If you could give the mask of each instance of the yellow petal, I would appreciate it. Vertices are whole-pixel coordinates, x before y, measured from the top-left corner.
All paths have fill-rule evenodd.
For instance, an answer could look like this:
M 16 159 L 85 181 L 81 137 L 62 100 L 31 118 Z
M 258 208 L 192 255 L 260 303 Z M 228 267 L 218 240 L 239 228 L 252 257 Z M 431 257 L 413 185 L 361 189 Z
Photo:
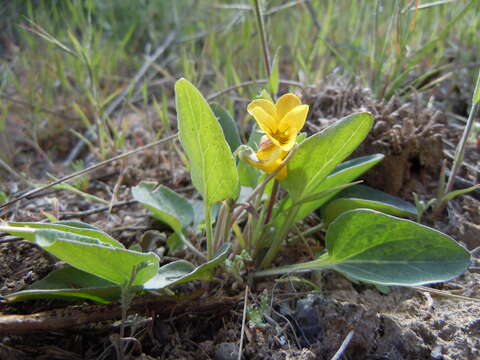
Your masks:
M 277 111 L 275 106 L 271 101 L 264 99 L 257 99 L 250 102 L 247 107 L 247 111 L 251 114 L 254 115 L 251 113 L 251 109 L 258 107 L 262 108 L 266 113 L 273 117 L 277 117 L 276 116 Z
M 293 128 L 297 129 L 297 132 L 303 128 L 308 113 L 309 107 L 308 105 L 301 105 L 296 107 L 290 111 L 282 118 L 278 127 L 278 132 L 284 132 L 286 129 Z
M 276 130 L 278 125 L 274 117 L 265 111 L 262 107 L 257 106 L 248 109 L 248 111 L 255 119 L 262 131 L 268 134 L 273 134 Z
M 281 164 L 284 158 L 287 156 L 288 152 L 282 150 L 278 147 L 271 143 L 267 141 L 261 148 L 257 153 L 256 156 L 260 161 L 258 162 L 249 161 L 250 164 L 258 168 L 267 173 L 271 173 L 277 169 Z M 287 176 L 286 168 L 282 168 L 282 170 L 276 176 L 277 179 L 282 179 Z
M 271 163 L 265 163 L 259 162 L 261 163 L 251 164 L 254 166 L 269 174 L 276 170 L 281 164 L 282 160 L 278 159 Z M 285 165 L 275 177 L 276 179 L 280 180 L 286 177 L 287 175 L 287 169 Z
M 301 105 L 301 101 L 300 98 L 295 95 L 291 93 L 287 93 L 280 97 L 276 102 L 276 106 L 277 116 L 280 120 L 288 113 L 296 107 Z
M 270 174 L 276 170 L 281 164 L 281 160 L 277 163 L 268 165 L 260 165 L 259 168 L 263 171 L 269 174 Z M 287 171 L 286 167 L 283 167 L 275 177 L 275 178 L 279 180 L 283 179 L 287 175 Z
M 282 150 L 278 147 L 272 143 L 268 144 L 270 145 L 260 147 L 259 150 L 256 155 L 259 160 L 265 164 L 271 164 L 281 157 Z

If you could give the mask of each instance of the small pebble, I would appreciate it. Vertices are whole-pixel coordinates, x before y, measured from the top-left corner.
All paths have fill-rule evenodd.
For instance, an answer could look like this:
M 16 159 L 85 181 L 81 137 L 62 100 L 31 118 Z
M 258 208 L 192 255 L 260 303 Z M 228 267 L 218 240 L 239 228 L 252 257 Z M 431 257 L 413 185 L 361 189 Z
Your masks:
M 442 346 L 438 345 L 432 349 L 431 354 L 432 359 L 440 360 L 444 359 Z
M 235 343 L 221 343 L 215 346 L 215 360 L 237 360 L 238 358 L 239 350 L 239 346 Z M 242 358 L 243 360 L 243 355 Z

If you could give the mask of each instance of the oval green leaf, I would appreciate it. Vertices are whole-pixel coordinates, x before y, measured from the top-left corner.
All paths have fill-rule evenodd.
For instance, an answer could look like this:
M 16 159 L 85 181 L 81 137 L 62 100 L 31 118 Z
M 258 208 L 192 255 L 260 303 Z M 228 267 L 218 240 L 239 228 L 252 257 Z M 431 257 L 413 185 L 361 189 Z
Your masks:
M 144 206 L 151 211 L 154 218 L 169 225 L 176 233 L 181 233 L 182 229 L 192 224 L 194 217 L 194 211 L 192 206 L 189 201 L 172 190 L 162 185 L 157 187 L 157 184 L 153 182 L 142 182 L 133 188 L 132 189 L 132 194 L 135 200 L 139 201 Z
M 0 226 L 0 230 L 26 239 L 36 243 L 48 252 L 76 268 L 122 286 L 129 282 L 134 272 L 137 274 L 131 286 L 141 285 L 151 278 L 157 273 L 159 265 L 159 257 L 153 253 L 143 253 L 115 247 L 108 243 L 104 242 L 102 237 L 97 238 L 85 236 L 72 232 L 63 231 L 52 228 L 33 229 L 27 226 L 23 227 Z
M 180 140 L 189 160 L 191 174 L 193 185 L 202 195 L 204 200 L 210 205 L 227 199 L 236 199 L 239 192 L 239 180 L 234 158 L 226 141 L 221 127 L 210 107 L 199 91 L 189 82 L 185 79 L 179 79 L 175 85 L 176 105 Z
M 374 211 L 361 209 L 350 211 L 343 214 L 334 221 L 328 229 L 326 237 L 326 246 L 328 250 L 328 256 L 324 259 L 319 261 L 325 262 L 334 269 L 356 279 L 383 285 L 406 285 L 413 286 L 450 280 L 462 274 L 470 264 L 470 254 L 452 238 L 438 231 L 409 220 L 401 219 Z
M 326 237 L 326 245 L 328 252 L 313 261 L 260 271 L 253 275 L 259 277 L 316 270 L 335 269 L 350 278 L 380 285 L 387 285 L 414 286 L 451 280 L 466 271 L 470 264 L 470 253 L 450 237 L 438 231 L 409 220 L 402 219 L 371 210 L 362 209 L 345 212 L 340 216 L 329 226 Z
M 47 223 L 27 222 L 21 223 L 11 222 L 6 225 L 19 229 L 17 235 L 30 241 L 34 241 L 34 232 L 30 233 L 27 231 L 22 231 L 22 229 L 45 229 L 56 230 L 67 233 L 75 234 L 96 239 L 104 243 L 117 248 L 125 248 L 124 245 L 106 233 L 88 224 L 77 221 L 61 221 L 53 223 Z
M 227 243 L 222 246 L 214 257 L 209 261 L 197 267 L 185 260 L 179 260 L 168 264 L 161 267 L 156 275 L 150 280 L 144 284 L 144 288 L 148 290 L 155 290 L 162 289 L 169 286 L 180 284 L 196 280 L 211 280 L 213 271 L 214 269 L 226 260 L 230 249 L 230 244 Z

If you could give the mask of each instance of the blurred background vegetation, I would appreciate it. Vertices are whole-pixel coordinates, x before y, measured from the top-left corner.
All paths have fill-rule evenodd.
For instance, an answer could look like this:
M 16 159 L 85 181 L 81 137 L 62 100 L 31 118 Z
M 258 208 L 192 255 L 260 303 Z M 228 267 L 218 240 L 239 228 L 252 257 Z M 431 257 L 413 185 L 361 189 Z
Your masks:
M 72 130 L 77 138 L 93 123 L 106 124 L 119 130 L 104 142 L 111 144 L 98 151 L 102 157 L 114 148 L 120 148 L 129 124 L 113 126 L 105 109 L 131 82 L 138 70 L 158 48 L 164 45 L 169 33 L 173 33 L 173 40 L 134 88 L 130 88 L 119 109 L 135 110 L 155 106 L 157 116 L 149 120 L 166 124 L 172 116 L 173 82 L 180 77 L 186 77 L 207 95 L 244 83 L 266 78 L 255 19 L 251 1 L 149 0 L 10 0 L 0 3 L 0 134 L 3 138 L 2 159 L 8 165 L 15 151 L 8 122 L 21 123 L 32 146 L 40 151 L 45 151 L 45 140 Z M 280 78 L 297 82 L 304 86 L 321 86 L 329 76 L 338 76 L 346 81 L 370 88 L 377 98 L 387 100 L 394 96 L 406 97 L 413 92 L 428 92 L 449 111 L 466 117 L 480 60 L 478 33 L 480 21 L 480 1 L 377 0 L 361 1 L 337 0 L 264 0 L 263 4 L 270 51 L 279 61 Z M 232 113 L 236 104 L 257 95 L 262 85 L 241 87 L 216 98 Z M 56 154 L 61 146 L 58 141 L 50 150 Z M 75 141 L 71 140 L 63 147 L 70 148 Z M 91 142 L 100 147 L 101 140 Z

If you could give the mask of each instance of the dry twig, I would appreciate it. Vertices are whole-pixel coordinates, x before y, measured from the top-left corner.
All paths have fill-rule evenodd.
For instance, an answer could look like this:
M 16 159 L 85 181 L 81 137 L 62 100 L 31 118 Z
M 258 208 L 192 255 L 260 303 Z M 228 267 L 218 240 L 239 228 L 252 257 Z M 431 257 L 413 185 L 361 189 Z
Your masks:
M 353 339 L 354 332 L 352 329 L 347 335 L 343 342 L 338 350 L 331 359 L 332 360 L 340 360 L 340 359 L 351 341 L 352 337 Z
M 71 331 L 73 327 L 104 321 L 121 319 L 121 304 L 112 304 L 110 305 L 96 305 L 76 306 L 25 315 L 6 315 L 0 316 L 0 335 L 28 334 L 41 331 L 56 331 L 64 329 Z M 130 313 L 147 314 L 155 313 L 157 317 L 169 318 L 176 314 L 185 314 L 189 313 L 200 314 L 213 313 L 217 314 L 229 312 L 241 299 L 239 297 L 198 299 L 204 291 L 199 291 L 185 296 L 146 296 L 136 299 L 130 308 Z

